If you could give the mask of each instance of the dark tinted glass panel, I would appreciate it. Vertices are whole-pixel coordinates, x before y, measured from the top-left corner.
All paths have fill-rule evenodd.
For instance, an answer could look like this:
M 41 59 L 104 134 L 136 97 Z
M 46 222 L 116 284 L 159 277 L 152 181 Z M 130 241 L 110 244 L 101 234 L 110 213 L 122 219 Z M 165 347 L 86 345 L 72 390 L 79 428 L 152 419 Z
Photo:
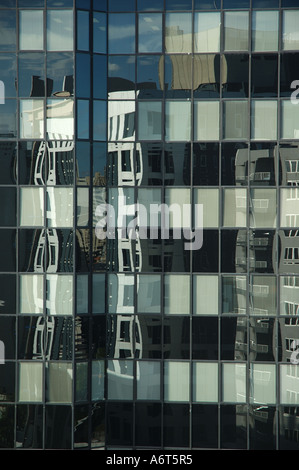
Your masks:
M 234 449 L 247 449 L 247 410 L 246 406 L 225 405 L 221 407 L 220 414 L 221 412 L 220 418 L 221 426 L 220 430 L 221 434 L 221 443 L 220 441 L 221 448 Z
M 18 95 L 21 97 L 43 97 L 46 95 L 45 72 L 45 68 L 44 61 L 45 57 L 44 54 L 36 53 L 19 53 L 19 67 L 18 72 L 19 76 L 18 81 Z M 49 83 L 50 88 L 51 83 Z
M 218 445 L 218 405 L 192 405 L 192 447 L 209 448 L 216 448 Z
M 0 407 L 1 416 L 0 421 L 0 447 L 9 449 L 9 448 L 13 449 L 14 447 L 14 405 L 4 405 Z
M 137 88 L 139 91 L 139 98 L 145 98 L 143 99 L 154 98 L 159 98 L 162 96 L 161 85 L 161 73 L 160 71 L 163 66 L 163 59 L 160 55 L 154 56 L 150 55 L 146 56 L 137 56 Z
M 190 359 L 190 321 L 189 317 L 182 318 L 178 318 L 166 317 L 164 320 L 164 359 Z
M 76 7 L 79 8 L 86 9 L 90 9 L 90 0 L 76 0 Z
M 41 359 L 42 355 L 41 350 L 43 337 L 42 339 L 41 331 L 40 326 L 46 327 L 44 317 L 34 317 L 20 316 L 18 320 L 18 346 L 17 359 Z M 36 343 L 37 347 L 34 347 L 35 339 L 37 339 Z
M 166 10 L 188 10 L 192 9 L 192 0 L 166 0 L 165 2 L 165 6 Z
M 0 51 L 12 51 L 16 49 L 16 11 L 3 10 L 1 11 L 0 24 Z
M 276 450 L 276 428 L 275 424 L 277 420 L 276 412 L 277 414 L 276 408 L 269 406 L 262 410 L 266 412 L 261 415 L 260 411 L 260 407 L 252 407 L 249 411 L 250 428 L 249 429 L 249 448 L 252 450 Z M 284 416 L 282 422 L 287 422 L 287 417 Z
M 279 0 L 252 0 L 252 7 L 255 8 L 278 8 L 279 6 Z
M 18 432 L 17 435 L 18 446 L 22 448 L 41 449 L 43 444 L 43 407 L 40 405 L 17 405 L 17 416 L 16 420 Z
M 135 86 L 135 56 L 110 56 L 108 66 L 108 91 L 111 98 L 113 97 L 113 92 L 119 91 L 123 91 L 134 90 Z
M 16 0 L 1 0 L 0 2 L 0 6 L 1 8 L 10 7 L 15 7 L 16 5 Z
M 92 319 L 91 329 L 92 333 L 92 342 L 91 349 L 93 359 L 98 359 L 105 358 L 106 352 L 106 330 L 108 334 L 106 322 L 107 321 L 105 316 L 97 316 Z M 86 335 L 86 339 L 88 342 L 88 335 Z M 107 333 L 107 341 L 108 339 L 108 335 Z
M 1 364 L 0 375 L 0 384 L 1 401 L 15 401 L 15 364 L 10 362 L 5 362 L 5 364 Z M 1 433 L 0 431 L 0 436 L 4 437 L 3 436 L 3 429 Z M 7 432 L 10 428 L 10 426 L 7 426 Z M 0 428 L 1 430 L 1 421 Z M 3 420 L 3 414 L 2 417 Z
M 249 336 L 250 354 L 250 361 L 275 361 L 276 351 L 274 351 L 275 346 L 273 343 L 273 339 L 277 334 L 277 325 L 273 318 L 265 319 L 262 320 L 263 329 L 260 328 L 261 324 L 261 320 L 251 317 L 250 322 Z M 257 343 L 259 345 L 263 345 L 263 348 L 256 348 Z
M 5 349 L 4 353 L 4 357 L 1 357 L 0 359 L 4 360 L 15 359 L 16 343 L 15 345 L 16 340 L 15 329 L 16 324 L 15 317 L 1 316 L 0 319 L 0 330 L 1 340 L 4 344 Z
M 105 405 L 103 402 L 102 404 L 96 403 L 92 409 L 91 416 L 91 438 L 94 447 L 103 447 L 105 444 Z
M 0 184 L 16 184 L 16 157 L 17 159 L 16 150 L 16 144 L 12 142 L 1 142 L 0 145 Z
M 286 186 L 287 185 L 296 185 L 297 177 L 297 163 L 299 160 L 299 145 L 294 142 L 282 143 L 279 148 L 280 160 L 279 164 L 280 170 L 280 180 L 279 184 Z
M 244 54 L 241 55 L 237 54 L 227 54 L 223 57 L 222 64 L 222 89 L 223 97 L 248 97 L 249 68 L 249 59 L 248 55 Z
M 229 273 L 240 272 L 246 272 L 247 268 L 247 264 L 246 261 L 247 257 L 246 244 L 246 230 L 223 230 L 221 234 L 221 272 Z
M 63 91 L 68 93 L 73 94 L 73 81 L 74 77 L 73 56 L 71 53 L 47 53 L 47 96 L 50 96 L 55 93 Z
M 163 410 L 164 410 L 163 419 L 164 445 L 171 447 L 187 447 L 189 444 L 189 405 L 181 404 L 165 404 Z
M 107 82 L 106 73 L 107 61 L 107 57 L 103 55 L 94 55 L 93 58 L 93 97 L 96 99 L 106 99 L 107 95 Z
M 218 360 L 218 318 L 213 318 L 205 317 L 203 318 L 193 318 L 192 323 L 192 359 L 211 360 Z
M 72 408 L 69 406 L 59 406 L 54 405 L 46 407 L 45 418 L 45 427 L 46 431 L 45 436 L 45 448 L 48 449 L 66 449 L 66 450 L 71 448 L 72 435 Z M 55 429 L 55 432 L 52 430 Z
M 76 96 L 79 98 L 90 98 L 90 85 L 91 87 L 90 81 L 91 77 L 90 76 L 90 54 L 77 54 L 76 57 Z
M 246 324 L 246 319 L 244 323 L 240 321 L 238 323 L 238 317 L 232 318 L 221 318 L 220 333 L 221 355 L 221 360 L 236 360 L 236 344 L 237 338 L 243 337 L 244 341 L 242 341 L 246 344 L 247 333 Z M 237 359 L 246 360 L 246 349 L 245 352 L 240 351 Z
M 278 90 L 278 59 L 277 55 L 267 54 L 269 55 L 253 55 L 252 58 L 251 85 L 251 90 L 252 96 L 259 97 L 266 97 L 277 96 Z
M 279 450 L 299 450 L 299 445 L 298 441 L 295 437 L 297 433 L 297 427 L 298 411 L 298 407 L 290 406 L 280 407 L 279 410 L 280 416 L 283 416 L 284 419 L 279 419 Z
M 203 230 L 203 244 L 201 249 L 192 252 L 193 261 L 193 272 L 218 272 L 218 255 L 219 251 L 218 242 L 218 231 L 210 230 Z
M 93 146 L 93 181 L 95 186 L 105 186 L 106 182 L 106 177 L 107 155 L 107 148 L 105 143 L 94 143 Z
M 133 446 L 133 404 L 129 403 L 111 403 L 107 403 L 106 412 L 106 421 L 107 425 L 106 444 L 108 445 Z
M 163 158 L 162 147 L 160 143 L 154 144 L 140 143 L 140 150 L 136 150 L 135 160 L 136 164 L 136 173 L 140 175 L 140 185 L 147 185 L 151 186 L 156 185 L 161 185 L 163 176 Z
M 116 13 L 109 15 L 109 26 L 108 30 L 109 36 L 109 53 L 114 54 L 130 53 L 134 53 L 135 49 L 135 15 L 130 13 Z
M 0 307 L 0 315 L 5 314 L 16 314 L 16 275 L 0 274 L 0 297 L 2 301 Z
M 5 98 L 14 97 L 16 96 L 16 89 L 17 85 L 16 78 L 17 80 L 16 65 L 16 56 L 11 54 L 0 54 L 0 60 L 1 80 L 4 85 L 4 92 L 5 93 L 1 94 L 1 99 Z
M 220 9 L 221 7 L 221 0 L 194 0 L 194 8 L 195 10 L 208 9 L 210 10 L 215 9 Z
M 88 406 L 76 406 L 74 409 L 74 447 L 82 449 L 87 448 L 88 444 L 89 426 L 88 415 L 89 413 Z
M 0 109 L 0 138 L 13 138 L 17 136 L 17 125 L 16 112 L 17 108 L 16 104 L 16 100 L 12 99 L 7 99 L 4 104 L 1 104 Z
M 170 229 L 169 235 L 169 239 L 164 241 L 164 257 L 163 259 L 165 272 L 190 272 L 190 251 L 185 249 L 185 242 L 183 231 L 181 231 L 180 239 L 175 239 L 171 230 Z
M 215 144 L 195 143 L 193 146 L 193 184 L 206 186 L 207 185 L 219 185 L 219 145 Z
M 191 168 L 190 167 L 191 153 L 189 144 L 181 143 L 179 144 L 166 144 L 164 152 L 164 164 L 165 174 L 164 176 L 166 185 L 181 186 L 186 185 L 190 185 L 190 181 L 191 177 L 190 172 Z
M 4 249 L 0 261 L 0 272 L 7 272 L 5 271 L 11 272 L 16 270 L 16 230 L 10 229 L 0 229 L 0 246 L 5 247 L 5 251 Z
M 44 7 L 45 3 L 45 0 L 18 0 L 18 7 Z M 50 6 L 49 4 L 48 6 Z
M 137 319 L 136 331 L 138 331 L 138 337 L 142 342 L 142 358 L 149 359 L 160 359 L 162 356 L 162 323 L 161 318 L 157 317 L 150 317 L 143 315 L 139 315 Z
M 282 0 L 282 2 L 281 6 L 284 7 L 297 7 L 298 5 L 298 4 L 297 0 Z
M 152 0 L 149 5 L 149 3 L 148 0 L 137 0 L 137 9 L 140 11 L 148 11 L 163 10 L 164 8 L 164 0 Z
M 246 144 L 240 143 L 223 143 L 221 149 L 221 170 L 222 168 L 221 183 L 223 185 L 242 185 L 247 184 L 248 170 L 248 148 Z
M 107 21 L 106 16 L 104 13 L 94 12 L 93 17 L 93 49 L 95 53 L 105 53 L 106 51 L 107 40 L 106 35 Z
M 291 86 L 292 82 L 298 80 L 299 72 L 299 53 L 287 53 L 281 55 L 281 59 L 280 84 L 280 92 L 281 96 L 290 97 L 292 92 Z
M 36 272 L 39 270 L 44 270 L 45 266 L 45 261 L 44 256 L 45 250 L 45 232 L 40 230 L 23 229 L 19 230 L 18 243 L 18 253 L 19 271 L 24 272 Z
M 161 416 L 162 418 L 161 409 L 161 404 L 146 404 L 136 403 L 135 413 L 135 436 L 136 434 L 135 443 L 136 446 L 150 446 L 159 448 L 161 445 Z
M 223 0 L 223 8 L 228 9 L 232 9 L 237 8 L 235 9 L 245 8 L 249 8 L 250 6 L 250 0 Z
M 35 184 L 34 177 L 34 173 L 33 168 L 34 168 L 41 144 L 40 142 L 20 142 L 19 145 L 18 173 L 19 184 Z M 43 168 L 42 171 L 43 177 L 44 175 L 45 168 Z
M 202 54 L 198 55 L 195 55 L 193 59 L 193 88 L 195 97 L 208 98 L 219 97 L 220 83 L 220 56 L 217 54 Z
M 271 273 L 276 272 L 276 266 L 277 262 L 275 254 L 276 252 L 276 239 L 275 232 L 270 230 L 253 230 L 249 232 L 249 247 L 251 255 L 250 265 L 251 271 L 259 273 Z
M 74 0 L 47 0 L 47 7 L 59 7 L 63 8 L 65 7 L 69 8 L 73 7 Z M 86 2 L 87 4 L 89 3 L 87 2 Z
M 277 159 L 277 146 L 273 143 L 251 143 L 250 148 L 250 159 L 249 163 L 250 167 L 249 174 L 250 183 L 255 186 L 271 186 L 276 184 L 277 177 L 276 173 L 277 173 L 276 165 Z
M 169 55 L 165 56 L 165 69 L 164 73 L 165 81 L 165 93 L 167 98 L 189 98 L 191 94 L 192 81 L 191 55 L 179 55 Z
M 122 0 L 109 0 L 109 11 L 113 12 L 130 11 L 134 11 L 135 9 L 135 0 L 128 0 L 125 2 Z
M 87 11 L 78 11 L 77 14 L 77 46 L 78 50 L 87 51 L 89 50 L 90 44 L 89 22 L 89 12 Z

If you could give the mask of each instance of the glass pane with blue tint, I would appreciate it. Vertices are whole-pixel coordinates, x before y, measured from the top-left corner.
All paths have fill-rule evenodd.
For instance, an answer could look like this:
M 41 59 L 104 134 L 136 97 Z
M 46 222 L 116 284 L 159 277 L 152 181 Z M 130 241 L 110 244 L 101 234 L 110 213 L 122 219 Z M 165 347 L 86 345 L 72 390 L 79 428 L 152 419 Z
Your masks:
M 118 54 L 135 53 L 135 15 L 130 13 L 116 13 L 109 15 L 109 25 L 108 29 L 109 47 L 109 54 Z
M 96 53 L 106 53 L 107 42 L 106 35 L 107 27 L 107 23 L 106 14 L 98 12 L 94 12 L 93 15 L 93 51 Z
M 162 51 L 162 14 L 156 13 L 151 14 L 147 13 L 148 14 L 139 14 L 139 18 L 138 31 L 139 31 L 138 38 L 138 51 L 142 53 L 153 53 Z
M 90 96 L 91 83 L 90 82 L 90 62 L 91 62 L 89 54 L 77 54 L 76 57 L 76 96 L 79 98 L 89 98 Z
M 18 95 L 21 97 L 44 97 L 46 94 L 45 69 L 45 55 L 42 53 L 26 52 L 19 54 L 18 73 Z
M 96 99 L 106 99 L 107 95 L 107 75 L 106 71 L 107 65 L 107 57 L 104 55 L 93 55 L 93 97 Z
M 139 99 L 156 98 L 160 98 L 162 95 L 163 84 L 161 84 L 161 68 L 163 73 L 163 57 L 159 55 L 141 55 L 137 57 L 137 87 Z
M 68 51 L 73 50 L 73 10 L 47 10 L 47 51 Z
M 43 10 L 21 10 L 19 13 L 19 46 L 21 50 L 41 50 L 44 48 L 43 25 Z M 31 27 L 34 23 L 34 28 Z
M 77 11 L 77 49 L 80 50 L 85 51 L 89 51 L 89 43 L 90 39 L 89 26 L 89 15 L 90 15 L 88 11 Z

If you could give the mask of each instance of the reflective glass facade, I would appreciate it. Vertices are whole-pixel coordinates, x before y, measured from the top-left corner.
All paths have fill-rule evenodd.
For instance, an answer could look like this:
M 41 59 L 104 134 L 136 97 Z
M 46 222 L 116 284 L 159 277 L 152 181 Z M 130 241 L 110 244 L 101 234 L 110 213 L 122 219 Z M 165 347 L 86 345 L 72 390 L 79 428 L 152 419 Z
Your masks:
M 5 347 L 5 360 L 0 365 L 0 449 L 280 449 L 299 449 L 299 369 L 297 351 L 299 344 L 299 108 L 299 3 L 293 0 L 0 0 L 0 175 L 0 339 Z M 202 204 L 202 246 L 186 249 L 186 236 L 181 220 L 194 231 L 198 228 L 195 207 Z M 148 218 L 152 205 L 176 207 L 183 219 L 171 216 L 167 236 L 163 236 L 163 220 Z M 104 208 L 112 207 L 118 222 L 121 217 L 126 230 L 102 231 L 110 215 Z

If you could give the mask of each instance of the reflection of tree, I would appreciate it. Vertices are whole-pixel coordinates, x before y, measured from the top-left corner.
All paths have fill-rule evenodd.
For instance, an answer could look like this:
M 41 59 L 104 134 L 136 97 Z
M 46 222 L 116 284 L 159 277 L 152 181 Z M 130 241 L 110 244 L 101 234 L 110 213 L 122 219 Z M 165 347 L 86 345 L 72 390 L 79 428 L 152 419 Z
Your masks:
M 11 406 L 4 406 L 0 407 L 0 448 L 14 448 L 14 437 L 13 433 L 14 425 L 14 408 L 11 404 Z

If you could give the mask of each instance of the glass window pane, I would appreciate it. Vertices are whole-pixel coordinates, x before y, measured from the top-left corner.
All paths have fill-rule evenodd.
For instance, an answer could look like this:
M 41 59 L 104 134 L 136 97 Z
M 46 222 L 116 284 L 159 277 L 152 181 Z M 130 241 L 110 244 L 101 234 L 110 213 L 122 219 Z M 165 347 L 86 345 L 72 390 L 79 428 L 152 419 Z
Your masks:
M 105 13 L 95 12 L 93 14 L 93 51 L 96 53 L 106 53 L 107 43 L 106 35 L 107 31 L 107 22 L 106 18 L 107 16 Z
M 106 134 L 106 127 L 107 107 L 107 103 L 104 101 L 94 100 L 93 103 L 93 139 L 96 140 L 101 141 L 105 141 L 107 137 Z M 124 134 L 126 132 L 125 131 L 126 127 L 124 130 Z M 125 120 L 125 124 L 126 126 L 126 122 Z
M 47 10 L 47 51 L 73 51 L 73 10 Z
M 109 98 L 113 99 L 117 92 L 124 92 L 120 95 L 123 97 L 126 97 L 127 91 L 135 89 L 135 57 L 131 55 L 126 55 L 120 56 L 114 55 L 109 57 L 108 62 L 108 86 Z M 130 94 L 130 98 L 134 98 L 134 93 Z
M 73 199 L 73 188 L 49 187 L 47 190 L 47 223 L 49 227 L 73 227 L 73 206 L 74 208 Z
M 26 362 L 19 364 L 19 375 L 18 398 L 18 402 L 41 402 L 43 399 L 43 363 Z
M 157 101 L 153 101 L 149 102 L 138 102 L 138 140 L 161 140 L 162 124 L 162 103 Z
M 222 398 L 224 402 L 239 403 L 246 403 L 246 364 L 222 364 Z
M 283 227 L 290 228 L 294 227 L 294 228 L 299 226 L 299 189 L 297 186 L 290 188 L 284 188 L 280 189 L 280 226 Z
M 140 14 L 139 17 L 138 42 L 138 48 L 139 52 L 147 53 L 150 52 L 162 52 L 162 14 L 159 14 Z
M 0 137 L 6 139 L 17 137 L 17 104 L 15 99 L 5 99 L 5 102 L 0 103 Z M 1 83 L 0 88 L 1 90 Z M 2 92 L 3 94 L 3 87 Z
M 250 193 L 250 226 L 254 228 L 275 228 L 276 224 L 276 215 L 277 210 L 276 203 L 276 189 L 264 189 L 261 188 L 257 189 L 252 189 Z
M 228 101 L 224 103 L 224 117 L 224 126 L 223 131 L 225 139 L 247 139 L 248 135 L 248 101 Z
M 166 101 L 165 108 L 165 139 L 169 141 L 189 141 L 191 137 L 191 102 Z
M 250 386 L 251 394 L 251 403 L 269 404 L 276 403 L 276 368 L 275 364 L 252 364 L 251 375 L 250 382 L 251 380 L 251 388 Z
M 187 275 L 173 275 L 165 275 L 164 294 L 164 314 L 190 314 L 190 277 Z
M 220 87 L 220 54 L 199 54 L 193 56 L 193 89 L 194 97 L 211 98 L 215 97 L 219 97 Z
M 113 400 L 114 399 L 124 401 L 133 399 L 133 361 L 119 360 L 108 360 L 107 373 L 108 385 L 108 400 Z
M 40 50 L 44 48 L 43 27 L 43 10 L 21 10 L 19 13 L 20 28 L 19 39 L 19 46 L 21 50 Z M 32 24 L 35 24 L 34 28 L 32 28 Z
M 226 54 L 222 56 L 221 66 L 222 74 L 222 91 L 223 97 L 227 98 L 240 97 L 247 97 L 249 90 L 249 58 L 248 54 Z
M 47 61 L 46 65 L 47 75 L 47 96 L 52 96 L 52 94 L 59 92 L 65 92 L 65 96 L 73 95 L 74 69 L 74 58 L 72 53 L 64 52 L 54 53 L 56 52 L 47 53 Z
M 137 311 L 140 313 L 161 313 L 161 279 L 159 275 L 139 275 L 137 279 Z
M 90 98 L 91 78 L 91 66 L 90 68 L 91 63 L 89 54 L 85 54 L 78 53 L 76 56 L 76 97 L 81 98 Z
M 197 402 L 218 402 L 218 363 L 207 363 L 193 362 L 193 374 L 192 378 L 193 380 L 192 401 Z
M 185 53 L 192 52 L 192 15 L 189 13 L 166 13 L 166 17 L 165 42 L 165 49 L 167 53 Z
M 170 55 L 166 55 L 164 62 L 164 82 L 165 98 L 178 98 L 185 99 L 190 98 L 191 94 L 192 84 L 192 59 L 190 55 L 184 54 L 174 54 Z M 160 74 L 162 71 L 162 61 L 159 68 Z
M 98 99 L 106 99 L 107 95 L 107 82 L 106 73 L 107 61 L 107 57 L 103 55 L 93 55 L 93 98 Z
M 45 76 L 45 67 L 44 63 L 45 59 L 44 54 L 38 53 L 19 53 L 18 72 L 18 95 L 22 97 L 43 97 L 46 95 Z M 7 88 L 6 90 L 5 90 L 7 95 Z
M 17 67 L 16 59 L 16 55 L 6 54 L 1 54 L 0 56 L 1 84 L 3 87 L 2 82 L 4 85 L 4 89 L 0 89 L 1 91 L 0 102 L 2 105 L 4 98 L 15 97 L 16 95 L 16 82 L 15 84 Z M 1 24 L 1 18 L 0 21 Z
M 0 51 L 14 51 L 16 48 L 16 11 L 2 10 L 1 9 L 0 28 Z
M 223 189 L 223 226 L 230 227 L 246 227 L 247 217 L 247 190 L 242 188 L 237 188 L 233 189 Z
M 194 52 L 220 52 L 220 32 L 221 18 L 220 13 L 216 12 L 208 13 L 195 13 L 194 34 Z
M 194 139 L 199 141 L 201 140 L 205 141 L 212 140 L 219 140 L 220 125 L 219 122 L 219 108 L 220 106 L 218 101 L 194 101 Z
M 73 315 L 73 298 L 74 294 L 73 281 L 73 277 L 70 275 L 60 275 L 52 274 L 47 276 L 46 283 L 47 281 L 47 286 L 46 297 L 47 295 L 46 303 L 47 313 L 50 315 Z
M 20 188 L 20 226 L 44 226 L 44 193 L 43 188 Z
M 160 400 L 161 381 L 160 368 L 160 362 L 142 361 L 138 361 L 136 366 L 137 368 L 136 378 L 137 382 L 137 399 L 142 400 Z
M 71 363 L 61 363 L 49 362 L 46 367 L 46 401 L 53 403 L 68 403 L 72 402 L 73 375 L 73 369 Z
M 278 92 L 278 58 L 276 54 L 255 54 L 252 56 L 251 67 L 251 93 L 252 97 L 256 97 L 260 96 L 267 97 L 277 96 Z M 289 85 L 289 91 L 290 89 L 290 83 Z
M 177 362 L 165 361 L 164 366 L 164 400 L 167 402 L 173 401 L 178 402 L 182 402 L 187 401 L 188 403 L 190 398 L 189 395 L 190 371 L 189 362 Z
M 279 11 L 252 11 L 252 50 L 256 52 L 259 51 L 278 51 L 278 38 L 279 16 Z
M 163 10 L 164 6 L 164 0 L 152 0 L 149 5 L 148 0 L 137 0 L 137 9 L 140 11 L 156 11 Z
M 219 310 L 218 305 L 218 276 L 213 276 L 195 275 L 193 278 L 193 315 L 218 315 Z
M 280 403 L 287 405 L 299 405 L 299 366 L 296 364 L 281 364 L 280 367 Z
M 159 55 L 141 55 L 137 57 L 137 88 L 139 91 L 138 95 L 140 99 L 155 98 L 160 98 L 162 95 L 163 84 L 161 83 L 160 76 L 160 64 L 163 63 L 163 58 Z
M 194 189 L 194 204 L 203 204 L 203 227 L 208 228 L 219 227 L 219 189 Z
M 39 275 L 20 275 L 20 289 L 19 306 L 19 310 L 20 314 L 42 314 L 44 310 L 43 300 L 44 288 L 43 276 Z
M 77 103 L 77 135 L 78 139 L 89 139 L 89 100 L 79 100 L 78 98 Z
M 288 11 L 283 11 L 282 26 L 282 48 L 285 50 L 298 50 L 299 48 L 298 26 L 299 18 L 299 10 L 290 10 Z
M 135 101 L 114 101 L 108 100 L 108 122 L 109 126 L 108 133 L 108 140 L 113 141 L 131 140 L 135 140 Z M 97 101 L 99 102 L 95 102 L 98 106 L 103 108 L 105 105 L 105 101 L 101 102 Z M 103 120 L 102 125 L 105 126 L 106 122 L 105 114 L 101 116 Z M 148 116 L 149 122 L 153 117 L 150 110 Z M 103 138 L 97 140 L 106 140 L 106 136 L 103 132 Z M 105 113 L 104 108 L 101 112 Z M 154 124 L 152 121 L 151 123 L 152 127 Z M 95 116 L 100 119 L 98 115 Z
M 248 12 L 243 12 L 225 12 L 224 21 L 224 47 L 226 51 L 237 51 L 248 50 L 248 43 L 249 37 L 248 33 L 249 23 L 249 16 Z
M 109 15 L 109 25 L 108 29 L 109 47 L 109 54 L 118 54 L 135 53 L 135 15 L 131 13 L 116 13 Z
M 277 112 L 278 106 L 277 101 L 263 101 L 253 100 L 251 104 L 252 108 L 252 117 L 251 138 L 254 140 L 277 140 Z
M 77 11 L 77 49 L 80 50 L 85 51 L 89 51 L 89 42 L 90 38 L 89 29 L 89 17 L 90 13 L 87 11 Z
M 92 401 L 101 400 L 105 399 L 104 398 L 104 388 L 105 366 L 105 362 L 103 361 L 92 361 L 92 378 L 91 397 Z
M 299 106 L 294 105 L 291 100 L 281 101 L 281 139 L 299 139 Z
M 247 277 L 239 275 L 237 276 L 223 276 L 222 281 L 222 314 L 228 314 L 239 315 L 246 314 L 247 310 Z
M 73 116 L 74 108 L 74 103 L 72 99 L 47 99 L 47 119 L 46 123 L 47 129 L 47 138 L 55 140 L 72 140 L 74 135 L 74 114 Z
M 44 137 L 44 104 L 43 100 L 20 100 L 20 137 L 26 139 L 40 139 Z
M 273 276 L 267 275 L 269 276 L 261 275 L 263 276 L 253 275 L 250 282 L 251 296 L 250 301 L 251 305 L 250 311 L 251 315 L 270 316 L 276 316 L 276 290 L 277 292 L 276 283 L 276 278 Z

